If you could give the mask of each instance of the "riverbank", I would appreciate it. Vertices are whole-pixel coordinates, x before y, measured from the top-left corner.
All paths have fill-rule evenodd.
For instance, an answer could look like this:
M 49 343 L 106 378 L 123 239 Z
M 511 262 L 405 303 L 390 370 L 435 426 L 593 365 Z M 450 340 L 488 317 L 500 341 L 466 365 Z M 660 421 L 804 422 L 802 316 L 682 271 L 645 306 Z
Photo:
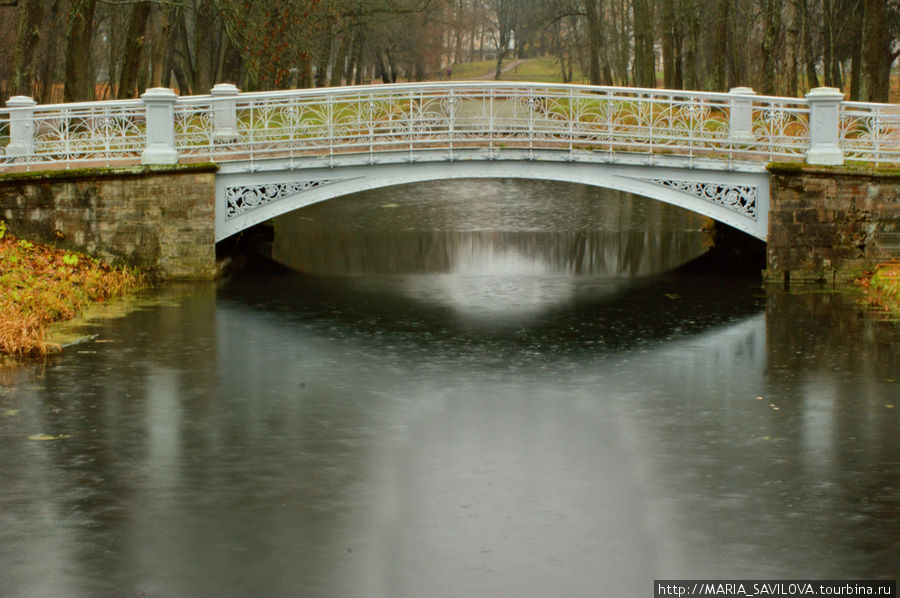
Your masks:
M 59 350 L 61 346 L 47 340 L 48 330 L 53 323 L 75 318 L 90 304 L 103 301 L 147 285 L 146 277 L 133 269 L 113 267 L 87 255 L 17 238 L 7 230 L 5 223 L 0 222 L 0 364 L 24 358 L 45 355 Z
M 900 318 L 900 259 L 879 264 L 872 273 L 858 280 L 856 284 L 863 289 L 868 303 L 874 308 L 885 311 L 893 317 Z

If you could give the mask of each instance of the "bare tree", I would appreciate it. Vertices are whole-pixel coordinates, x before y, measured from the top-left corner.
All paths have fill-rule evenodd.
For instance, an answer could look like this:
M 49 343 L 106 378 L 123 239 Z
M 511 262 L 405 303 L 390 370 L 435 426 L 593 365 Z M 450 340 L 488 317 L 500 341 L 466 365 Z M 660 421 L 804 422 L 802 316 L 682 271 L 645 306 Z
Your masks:
M 656 87 L 656 81 L 652 0 L 632 0 L 632 11 L 634 23 L 634 64 L 633 71 L 635 86 L 651 88 Z
M 496 60 L 495 79 L 500 79 L 502 72 L 502 62 L 508 50 L 512 36 L 515 30 L 518 16 L 517 5 L 517 0 L 488 0 L 488 5 L 495 20 L 494 38 L 496 53 Z
M 117 98 L 129 98 L 136 97 L 140 92 L 137 85 L 138 76 L 141 65 L 146 43 L 145 36 L 152 5 L 149 0 L 143 0 L 138 2 L 133 6 L 129 20 L 124 55 L 122 62 L 117 90 Z
M 17 6 L 18 29 L 14 60 L 14 76 L 13 90 L 15 94 L 31 96 L 34 94 L 35 71 L 36 67 L 35 53 L 38 45 L 41 27 L 44 15 L 44 0 L 22 0 Z
M 66 47 L 64 93 L 64 101 L 69 102 L 75 101 L 92 100 L 95 94 L 94 62 L 92 54 L 92 45 L 94 29 L 94 16 L 97 0 L 71 0 L 68 17 L 69 26 L 67 31 L 68 41 Z
M 859 99 L 863 101 L 888 102 L 889 98 L 889 86 L 890 66 L 893 61 L 888 35 L 887 22 L 888 13 L 886 0 L 865 0 L 862 23 L 861 64 L 859 90 Z

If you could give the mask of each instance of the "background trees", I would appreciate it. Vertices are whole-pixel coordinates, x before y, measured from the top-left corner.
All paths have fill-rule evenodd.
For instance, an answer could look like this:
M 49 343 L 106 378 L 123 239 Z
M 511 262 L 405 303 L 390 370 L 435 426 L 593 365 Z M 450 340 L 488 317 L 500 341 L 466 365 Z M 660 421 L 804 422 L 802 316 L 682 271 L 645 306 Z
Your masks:
M 509 59 L 549 56 L 557 62 L 560 80 L 605 84 L 723 91 L 735 86 L 749 86 L 761 93 L 797 95 L 822 84 L 842 88 L 854 100 L 889 101 L 892 66 L 900 53 L 900 0 L 273 0 L 261 3 L 248 0 L 0 0 L 0 96 L 30 95 L 42 102 L 135 97 L 151 86 L 172 86 L 182 94 L 204 94 L 217 82 L 230 82 L 248 90 L 442 78 L 454 64 L 491 60 L 496 77 Z

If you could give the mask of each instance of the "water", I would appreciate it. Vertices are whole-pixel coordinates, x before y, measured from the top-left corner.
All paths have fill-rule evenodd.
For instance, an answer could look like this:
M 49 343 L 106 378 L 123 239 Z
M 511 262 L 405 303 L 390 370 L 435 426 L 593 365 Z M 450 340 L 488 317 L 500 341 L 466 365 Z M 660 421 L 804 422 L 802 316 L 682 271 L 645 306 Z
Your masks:
M 609 250 L 593 241 L 575 242 L 569 258 L 561 259 L 549 225 L 528 230 L 526 209 L 499 212 L 504 226 L 493 234 L 470 225 L 410 225 L 400 246 L 428 247 L 418 265 L 378 258 L 391 227 L 419 209 L 421 189 L 395 191 L 390 209 L 381 195 L 351 198 L 330 214 L 326 205 L 300 215 L 334 223 L 334 236 L 306 237 L 334 259 L 319 258 L 313 273 L 238 278 L 227 284 L 168 287 L 154 302 L 120 319 L 100 321 L 89 330 L 100 337 L 42 365 L 5 374 L 0 398 L 0 596 L 384 596 L 647 596 L 657 578 L 895 578 L 900 570 L 900 444 L 897 439 L 898 366 L 896 325 L 871 317 L 847 295 L 766 291 L 748 280 L 681 277 L 657 271 L 702 249 L 703 238 L 686 215 L 658 219 L 694 239 L 669 242 L 666 230 L 607 237 Z M 516 197 L 546 189 L 498 181 L 480 189 Z M 356 213 L 374 224 L 363 232 L 370 251 L 359 251 L 347 236 L 357 226 Z M 629 209 L 653 218 L 657 205 L 626 207 L 621 197 L 598 209 L 607 214 Z M 681 258 L 644 255 L 661 247 L 682 247 Z M 293 242 L 297 255 L 311 255 L 306 244 Z M 352 277 L 327 271 L 353 266 Z

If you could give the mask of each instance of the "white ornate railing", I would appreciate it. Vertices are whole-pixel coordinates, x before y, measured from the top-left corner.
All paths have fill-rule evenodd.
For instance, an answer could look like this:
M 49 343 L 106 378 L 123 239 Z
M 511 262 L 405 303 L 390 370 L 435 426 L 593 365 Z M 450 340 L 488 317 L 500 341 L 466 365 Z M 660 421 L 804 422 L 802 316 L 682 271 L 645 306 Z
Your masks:
M 804 99 L 759 96 L 744 87 L 721 93 L 504 82 L 472 82 L 381 85 L 239 94 L 231 85 L 217 85 L 208 96 L 177 97 L 170 89 L 150 89 L 141 100 L 97 102 L 40 106 L 26 97 L 14 96 L 0 112 L 0 164 L 8 168 L 84 164 L 170 163 L 187 160 L 233 161 L 283 157 L 329 156 L 349 153 L 374 155 L 387 151 L 415 152 L 480 148 L 492 155 L 506 148 L 591 152 L 661 154 L 724 160 L 805 160 L 811 163 L 841 164 L 844 159 L 900 164 L 900 110 L 897 106 L 843 102 L 841 93 L 825 88 L 814 90 Z
M 900 164 L 900 105 L 890 104 L 877 104 L 854 102 L 845 102 L 841 104 L 840 121 L 840 146 L 846 159 L 870 162 Z

